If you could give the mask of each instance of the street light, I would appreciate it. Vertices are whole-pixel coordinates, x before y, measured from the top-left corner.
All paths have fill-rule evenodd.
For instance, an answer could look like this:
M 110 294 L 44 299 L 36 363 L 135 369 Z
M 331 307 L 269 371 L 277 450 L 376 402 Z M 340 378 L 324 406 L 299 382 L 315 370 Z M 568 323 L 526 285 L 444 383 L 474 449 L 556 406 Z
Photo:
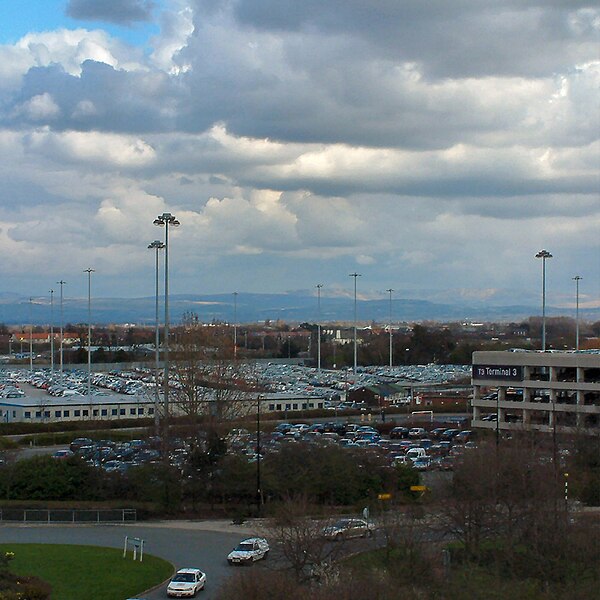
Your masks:
M 87 394 L 89 400 L 91 396 L 91 275 L 94 271 L 94 269 L 88 268 L 82 272 L 87 273 L 88 277 L 88 345 L 87 350 L 88 358 Z
M 318 371 L 321 372 L 321 289 L 324 285 L 320 283 L 316 285 L 318 298 L 318 321 L 317 325 L 318 329 L 317 348 L 317 363 Z
M 237 301 L 238 291 L 233 292 L 234 304 L 234 309 L 233 330 L 233 351 L 234 359 L 237 358 Z
M 572 278 L 576 283 L 576 351 L 579 351 L 579 282 L 582 278 L 581 276 L 577 275 Z
M 393 348 L 392 325 L 392 294 L 394 290 L 391 288 L 386 290 L 389 294 L 389 366 L 391 372 L 393 363 Z
M 357 370 L 357 278 L 361 276 L 361 275 L 355 272 L 348 275 L 354 278 L 354 319 L 353 334 L 354 350 L 353 371 L 356 376 Z
M 50 338 L 51 360 L 51 380 L 55 379 L 54 378 L 54 327 L 53 323 L 54 319 L 54 301 L 53 303 L 54 289 L 49 289 L 50 297 L 51 314 L 50 325 Z
M 31 376 L 33 372 L 33 348 L 32 327 L 33 329 L 32 320 L 32 306 L 33 298 L 29 297 L 29 301 L 29 356 L 30 372 Z
M 60 367 L 60 376 L 61 386 L 63 383 L 63 329 L 64 325 L 63 302 L 63 287 L 66 282 L 61 280 L 57 282 L 60 286 L 60 341 L 59 339 L 60 347 L 59 361 Z
M 546 309 L 546 259 L 552 258 L 552 254 L 546 250 L 540 250 L 534 257 L 542 259 L 542 351 L 545 352 L 546 348 L 546 321 L 545 317 Z
M 155 395 L 154 418 L 155 430 L 157 436 L 159 432 L 159 349 L 160 340 L 159 329 L 159 251 L 165 248 L 165 244 L 157 239 L 148 245 L 148 249 L 155 249 L 155 371 L 154 375 L 155 379 Z
M 168 260 L 169 245 L 168 240 L 170 226 L 177 227 L 181 223 L 170 213 L 164 213 L 156 218 L 153 223 L 157 226 L 165 226 L 165 240 L 164 244 L 165 250 L 165 279 L 164 290 L 165 298 L 164 302 L 165 306 L 164 331 L 164 350 L 163 354 L 164 366 L 163 384 L 164 398 L 164 414 L 165 436 L 167 438 L 169 415 L 169 283 Z
M 256 450 L 256 492 L 257 516 L 260 516 L 262 501 L 261 478 L 261 467 L 260 462 L 261 454 L 261 427 L 260 423 L 261 409 L 261 395 L 258 393 L 257 400 L 256 432 L 257 441 Z

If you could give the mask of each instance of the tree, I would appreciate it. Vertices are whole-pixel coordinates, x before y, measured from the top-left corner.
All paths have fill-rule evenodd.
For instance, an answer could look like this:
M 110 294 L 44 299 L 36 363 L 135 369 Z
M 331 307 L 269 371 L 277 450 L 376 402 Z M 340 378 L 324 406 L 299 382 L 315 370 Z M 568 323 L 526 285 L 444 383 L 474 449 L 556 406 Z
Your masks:
M 185 416 L 189 425 L 194 429 L 201 416 L 207 428 L 217 427 L 220 423 L 245 416 L 255 411 L 255 398 L 258 389 L 249 368 L 244 368 L 243 364 L 233 359 L 233 344 L 228 328 L 197 325 L 184 328 L 176 332 L 176 342 L 172 355 L 172 361 L 176 384 L 170 388 L 171 401 L 176 411 Z
M 274 517 L 267 523 L 267 535 L 277 547 L 283 562 L 280 566 L 284 569 L 292 572 L 297 582 L 304 582 L 312 580 L 318 577 L 323 577 L 326 570 L 333 567 L 333 563 L 340 554 L 344 542 L 333 543 L 322 534 L 323 528 L 327 523 L 310 517 L 309 503 L 306 496 L 299 495 L 287 498 L 279 508 Z

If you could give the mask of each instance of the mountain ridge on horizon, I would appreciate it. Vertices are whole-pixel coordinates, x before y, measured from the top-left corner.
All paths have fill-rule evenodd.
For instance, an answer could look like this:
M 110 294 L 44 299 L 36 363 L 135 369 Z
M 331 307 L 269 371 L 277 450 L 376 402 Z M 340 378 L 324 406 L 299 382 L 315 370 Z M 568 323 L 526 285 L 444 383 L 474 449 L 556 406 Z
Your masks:
M 235 301 L 232 293 L 208 294 L 170 294 L 169 301 L 171 323 L 180 323 L 185 313 L 196 312 L 201 322 L 233 322 L 235 312 L 239 324 L 281 320 L 291 322 L 318 322 L 317 296 L 298 293 L 269 293 L 238 292 Z M 437 321 L 517 321 L 541 314 L 541 307 L 527 304 L 509 304 L 498 306 L 494 304 L 460 302 L 454 303 L 440 303 L 425 299 L 405 298 L 392 298 L 392 322 Z M 155 322 L 155 295 L 133 298 L 115 298 L 91 297 L 92 319 L 93 324 L 124 323 L 147 325 Z M 29 323 L 40 325 L 50 323 L 52 310 L 49 298 L 30 298 L 0 292 L 0 322 L 10 325 Z M 354 303 L 346 296 L 321 296 L 321 322 L 351 322 L 354 316 Z M 360 323 L 371 322 L 387 323 L 390 319 L 390 298 L 357 299 L 357 318 Z M 64 323 L 86 323 L 88 319 L 87 298 L 63 298 Z M 600 320 L 600 308 L 580 309 L 580 319 Z M 546 306 L 546 315 L 574 317 L 570 309 Z M 55 324 L 59 316 L 59 305 L 55 297 L 53 307 Z M 163 299 L 159 297 L 161 322 L 164 311 Z

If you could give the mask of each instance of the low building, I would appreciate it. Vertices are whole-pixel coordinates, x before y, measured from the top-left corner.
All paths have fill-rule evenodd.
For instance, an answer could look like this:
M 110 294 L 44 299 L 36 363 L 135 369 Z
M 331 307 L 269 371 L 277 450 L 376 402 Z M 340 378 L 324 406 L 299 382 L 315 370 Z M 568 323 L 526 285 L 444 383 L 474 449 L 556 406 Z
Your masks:
M 153 417 L 155 412 L 154 399 L 147 398 L 142 396 L 125 396 L 121 395 L 103 396 L 84 396 L 78 395 L 56 398 L 48 395 L 33 397 L 24 395 L 18 398 L 0 398 L 0 421 L 8 422 L 42 423 L 68 421 L 106 420 L 132 419 Z
M 531 430 L 566 433 L 579 431 L 600 432 L 600 352 L 554 352 L 518 351 L 514 352 L 482 351 L 473 353 L 472 378 L 473 391 L 472 408 L 472 427 L 506 430 Z M 488 419 L 495 413 L 497 421 Z

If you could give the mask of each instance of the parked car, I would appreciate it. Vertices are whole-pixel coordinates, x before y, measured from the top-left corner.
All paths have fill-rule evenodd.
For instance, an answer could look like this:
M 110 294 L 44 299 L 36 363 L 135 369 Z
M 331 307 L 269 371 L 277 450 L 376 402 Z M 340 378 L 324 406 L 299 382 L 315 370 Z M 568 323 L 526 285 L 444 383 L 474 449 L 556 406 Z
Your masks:
M 322 531 L 323 536 L 327 538 L 336 540 L 347 539 L 355 537 L 367 537 L 372 535 L 374 527 L 373 524 L 363 519 L 344 518 L 331 525 L 325 527 Z
M 390 439 L 402 439 L 408 437 L 409 429 L 405 427 L 398 426 L 391 429 L 389 435 Z
M 413 467 L 417 470 L 422 471 L 429 470 L 431 467 L 431 461 L 429 457 L 425 456 L 424 457 L 420 457 L 415 459 L 413 462 Z
M 227 560 L 230 565 L 238 564 L 239 565 L 250 564 L 259 560 L 267 558 L 269 551 L 269 545 L 266 539 L 262 538 L 249 538 L 240 542 L 227 556 Z
M 167 590 L 167 596 L 172 597 L 192 597 L 196 596 L 197 592 L 204 589 L 206 581 L 206 575 L 200 569 L 194 568 L 184 568 L 177 571 L 168 585 Z
M 427 455 L 425 448 L 416 447 L 414 448 L 410 448 L 406 453 L 406 457 L 414 461 L 418 459 L 424 458 L 428 456 Z
M 408 434 L 410 438 L 419 438 L 425 436 L 427 432 L 424 428 L 419 427 L 415 427 L 410 429 Z

